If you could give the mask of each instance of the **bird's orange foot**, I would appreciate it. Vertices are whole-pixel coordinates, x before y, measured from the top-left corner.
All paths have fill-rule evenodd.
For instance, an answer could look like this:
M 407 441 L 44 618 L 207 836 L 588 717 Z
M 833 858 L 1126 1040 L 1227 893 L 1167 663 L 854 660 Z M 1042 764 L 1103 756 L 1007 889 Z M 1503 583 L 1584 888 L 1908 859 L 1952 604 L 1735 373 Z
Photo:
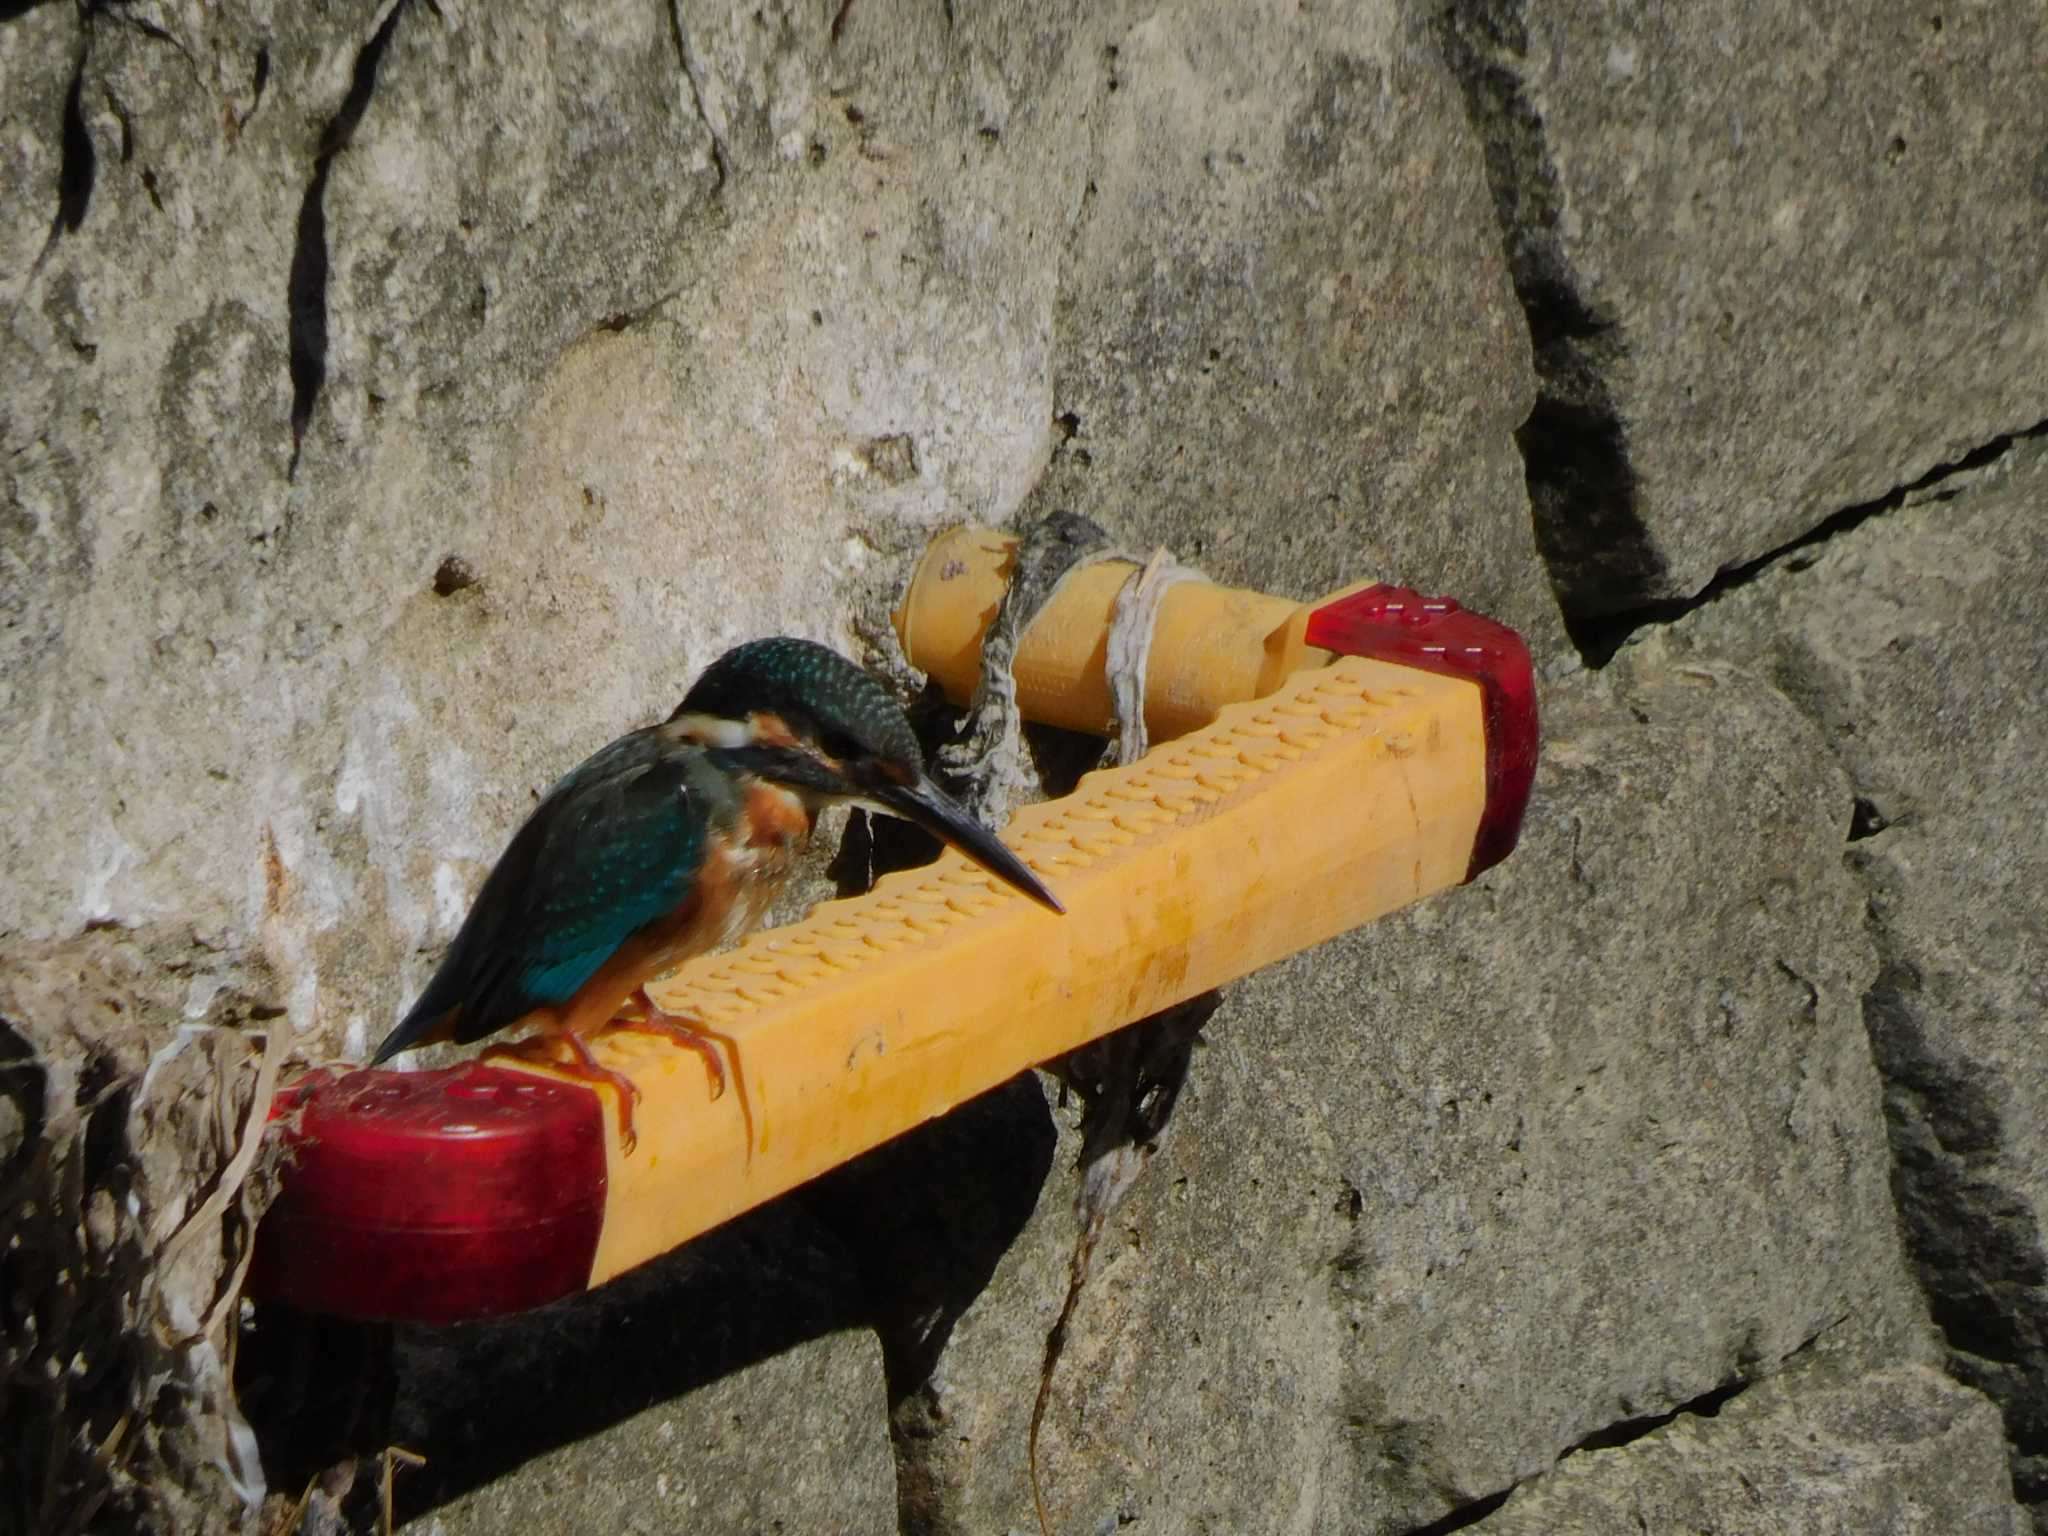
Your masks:
M 628 1001 L 640 1010 L 634 1014 L 620 1014 L 609 1027 L 622 1031 L 656 1035 L 700 1055 L 705 1064 L 711 1099 L 722 1097 L 727 1085 L 727 1074 L 720 1048 L 731 1056 L 746 1139 L 747 1155 L 750 1161 L 754 1135 L 753 1119 L 736 1041 L 731 1036 L 711 1030 L 700 1021 L 685 1015 L 671 1014 L 657 1007 L 643 987 Z
M 485 1051 L 481 1059 L 508 1058 L 544 1066 L 580 1081 L 610 1085 L 617 1095 L 622 1152 L 630 1156 L 638 1142 L 633 1126 L 633 1106 L 642 1094 L 630 1078 L 599 1063 L 581 1037 L 572 1031 L 559 1033 L 543 1033 L 510 1044 L 494 1044 Z M 558 1048 L 567 1046 L 567 1060 Z
M 621 1014 L 612 1021 L 609 1028 L 623 1032 L 651 1034 L 666 1039 L 699 1055 L 704 1062 L 711 1096 L 714 1100 L 723 1095 L 728 1081 L 719 1045 L 732 1049 L 730 1037 L 711 1033 L 697 1021 L 686 1016 L 666 1013 L 648 1002 L 644 990 L 633 999 L 645 1008 L 641 1015 Z

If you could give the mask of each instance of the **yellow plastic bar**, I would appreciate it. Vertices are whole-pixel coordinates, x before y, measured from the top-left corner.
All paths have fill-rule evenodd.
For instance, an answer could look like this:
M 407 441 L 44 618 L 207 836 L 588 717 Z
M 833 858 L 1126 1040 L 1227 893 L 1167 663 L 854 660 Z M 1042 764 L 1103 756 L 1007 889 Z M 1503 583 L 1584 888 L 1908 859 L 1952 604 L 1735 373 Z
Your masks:
M 867 897 L 824 904 L 802 923 L 757 934 L 733 951 L 696 960 L 653 990 L 663 1008 L 694 1015 L 737 1045 L 727 1092 L 713 1100 L 700 1059 L 664 1041 L 630 1033 L 600 1037 L 595 1053 L 639 1084 L 638 1147 L 627 1156 L 611 1136 L 605 1218 L 589 1283 L 599 1283 L 908 1130 L 1034 1065 L 1464 879 L 1486 795 L 1481 690 L 1472 682 L 1353 656 L 1278 679 L 1264 697 L 1228 706 L 1214 722 L 1128 766 L 1087 775 L 1073 796 L 1020 811 L 1004 835 L 1068 906 L 1065 918 L 1045 912 L 951 852 L 927 868 L 889 876 Z M 751 1146 L 740 1104 L 751 1106 Z M 1271 607 L 1244 622 L 1258 630 Z M 617 1125 L 608 1087 L 607 1126 Z
M 1299 668 L 1327 664 L 1331 653 L 1305 644 L 1308 615 L 1343 592 L 1308 603 L 1193 580 L 1174 585 L 1163 595 L 1151 645 L 1146 681 L 1146 722 L 1154 740 L 1175 736 L 1205 725 L 1228 703 L 1267 696 Z M 906 655 L 958 705 L 968 703 L 978 682 L 982 639 L 1007 589 L 1017 540 L 986 528 L 962 525 L 937 536 L 923 556 L 894 620 Z M 1105 561 L 1073 572 L 1028 627 L 1013 663 L 1020 711 L 1026 719 L 1105 735 L 1114 729 L 1113 705 L 1104 668 L 1111 612 L 1118 593 L 1136 568 L 1127 562 Z

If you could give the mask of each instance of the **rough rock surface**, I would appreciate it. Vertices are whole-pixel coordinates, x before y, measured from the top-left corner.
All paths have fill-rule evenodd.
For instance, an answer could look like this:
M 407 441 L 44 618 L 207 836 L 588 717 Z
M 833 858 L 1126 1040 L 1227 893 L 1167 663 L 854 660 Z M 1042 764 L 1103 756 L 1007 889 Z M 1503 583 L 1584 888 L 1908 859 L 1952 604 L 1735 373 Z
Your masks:
M 1957 1374 L 2000 1402 L 2015 1449 L 2014 1476 L 2029 1501 L 2048 1499 L 2048 1086 L 2041 1071 L 2048 974 L 2048 851 L 2041 834 L 2040 764 L 2048 757 L 2048 726 L 2035 705 L 2048 689 L 2048 440 L 2034 438 L 1974 476 L 1960 476 L 1781 565 L 1708 607 L 1656 643 L 1661 650 L 1753 655 L 1824 726 L 1858 794 L 1852 860 L 1869 886 L 1869 924 L 1882 964 L 1864 1005 L 1874 1047 L 1885 1077 L 1898 1202 L 1914 1258 Z
M 569 1442 L 520 1462 L 410 1525 L 410 1531 L 460 1536 L 520 1529 L 571 1531 L 816 1531 L 821 1536 L 882 1536 L 897 1529 L 895 1470 L 888 1433 L 880 1354 L 872 1334 L 834 1333 L 621 1418 L 604 1432 Z M 529 1410 L 545 1418 L 553 1405 L 539 1400 Z M 520 1381 L 508 1378 L 505 1390 L 520 1392 Z
M 1512 434 L 1531 406 L 1527 336 L 1490 222 L 1479 154 L 1435 44 L 1408 8 L 1387 2 L 1324 8 L 1205 0 L 1159 7 L 1120 36 L 1103 63 L 1107 91 L 1094 106 L 1087 190 L 1061 276 L 1055 360 L 1060 437 L 1036 504 L 1083 511 L 1139 549 L 1161 542 L 1217 579 L 1310 597 L 1371 576 L 1460 586 L 1459 598 L 1527 631 L 1540 653 L 1558 639 L 1558 613 L 1530 556 L 1530 521 Z
M 1449 7 L 1444 37 L 1483 134 L 1509 251 L 1536 344 L 1541 400 L 1521 435 L 1539 527 L 1568 612 L 1577 619 L 1696 593 L 1718 572 L 1782 546 L 1845 507 L 1870 502 L 1998 436 L 2048 420 L 2048 270 L 2040 258 L 2048 222 L 2048 11 L 1994 0 L 1870 11 L 1855 5 L 1614 8 L 1593 0 L 1463 0 Z
M 697 667 L 738 637 L 795 631 L 890 661 L 883 615 L 934 528 L 1070 508 L 1225 579 L 1306 597 L 1372 575 L 1451 593 L 1526 630 L 1545 670 L 1547 754 L 1522 851 L 1480 883 L 1244 982 L 1217 1018 L 1166 1142 L 1105 1239 L 1051 1393 L 1043 1471 L 1058 1528 L 1405 1530 L 1478 1520 L 1489 1501 L 1651 1418 L 1734 1394 L 1714 1431 L 1688 1420 L 1532 1484 L 1497 1521 L 1619 1462 L 1671 1469 L 1652 1446 L 1713 1441 L 1712 1487 L 1834 1447 L 1896 1445 L 1901 1473 L 1844 1483 L 1844 1500 L 1905 1498 L 1936 1462 L 1956 1509 L 2002 1510 L 1984 1410 L 1920 1371 L 1935 1359 L 2002 1409 L 2020 1496 L 2048 1510 L 2048 1281 L 2039 813 L 2043 447 L 2001 440 L 2048 417 L 2048 21 L 2033 0 L 1984 0 L 1880 16 L 1703 6 L 1615 15 L 1578 0 L 974 4 L 889 0 L 38 4 L 0 6 L 0 964 L 52 942 L 137 943 L 169 991 L 108 1071 L 130 1073 L 185 1022 L 285 1012 L 305 1056 L 360 1053 L 421 984 L 504 838 L 547 782 L 607 738 L 666 711 Z M 591 1299 L 485 1329 L 398 1337 L 390 1435 L 432 1457 L 398 1482 L 415 1529 L 742 1527 L 963 1532 L 1032 1528 L 1025 1434 L 1073 1237 L 1070 1115 L 1024 1079 Z M 1833 533 L 1598 669 L 1602 625 L 1800 538 Z M 270 1318 L 242 1334 L 257 1429 L 276 1502 L 295 1333 Z M 0 1173 L 40 1154 L 35 1105 L 0 1093 Z M 195 1473 L 175 1527 L 231 1518 Z M 1870 505 L 1946 460 L 1984 470 Z M 383 1345 L 344 1332 L 343 1395 Z M 1897 1385 L 1897 1419 L 1865 1413 L 1873 1383 Z
M 734 639 L 784 629 L 848 643 L 849 594 L 880 546 L 914 547 L 942 515 L 1003 516 L 1029 489 L 1052 433 L 1048 366 L 1054 258 L 1080 187 L 1085 145 L 1066 128 L 1095 83 L 1094 49 L 1059 41 L 1000 158 L 940 106 L 909 125 L 927 144 L 869 144 L 811 73 L 771 69 L 777 103 L 810 133 L 796 164 L 719 188 L 717 143 L 696 115 L 672 20 L 660 6 L 547 7 L 545 15 L 411 5 L 326 12 L 332 33 L 261 15 L 171 26 L 207 75 L 245 82 L 267 56 L 263 97 L 229 115 L 168 43 L 111 20 L 93 26 L 85 96 L 99 170 L 87 218 L 10 297 L 4 419 L 11 584 L 0 772 L 45 818 L 0 827 L 0 928 L 47 929 L 173 913 L 218 945 L 265 944 L 310 1048 L 362 1047 L 416 989 L 503 838 L 550 779 L 606 739 L 669 708 L 693 672 Z M 0 30 L 12 138 L 57 142 L 62 124 L 10 86 L 61 67 L 77 44 L 71 12 L 44 8 Z M 27 272 L 47 227 L 55 154 L 43 151 L 0 203 L 10 272 Z M 293 475 L 293 414 L 311 376 L 292 351 L 324 360 Z
M 640 342 L 601 324 L 654 296 L 683 221 L 715 184 L 706 132 L 647 72 L 674 52 L 661 15 L 558 12 L 541 23 L 409 5 L 298 12 L 195 7 L 155 22 L 110 12 L 80 42 L 75 12 L 44 7 L 0 31 L 0 80 L 38 79 L 82 49 L 82 134 L 97 150 L 89 205 L 30 280 L 12 283 L 0 371 L 27 382 L 2 411 L 13 590 L 34 595 L 4 634 L 1 765 L 16 794 L 46 814 L 6 822 L 0 927 L 40 930 L 165 915 L 221 949 L 261 942 L 283 977 L 294 1022 L 330 1049 L 385 1022 L 506 826 L 559 767 L 653 706 L 708 649 L 709 626 L 679 623 L 674 595 L 637 592 L 641 572 L 692 541 L 610 483 L 561 460 L 579 410 L 605 411 L 608 435 L 577 443 L 601 460 L 659 419 L 659 395 L 608 396 L 586 370 L 608 354 L 623 385 Z M 10 273 L 27 273 L 49 220 L 45 173 L 7 181 L 0 231 Z M 563 641 L 587 658 L 635 612 L 669 641 L 576 673 L 558 664 Z M 437 596 L 435 575 L 451 555 L 467 558 L 478 583 Z M 56 134 L 57 122 L 21 117 L 8 137 Z M 294 479 L 294 416 L 310 407 Z M 545 279 L 521 265 L 546 249 Z
M 1924 1366 L 1904 1366 L 1856 1376 L 1825 1368 L 1796 1370 L 1750 1390 L 1707 1417 L 1687 1413 L 1630 1446 L 1577 1453 L 1511 1497 L 1504 1510 L 1473 1527 L 1484 1536 L 1631 1536 L 1708 1529 L 1720 1536 L 1764 1536 L 1797 1530 L 1810 1536 L 1931 1536 L 1951 1532 L 2021 1536 L 2032 1527 L 2001 1481 L 2002 1439 L 1997 1411 L 1980 1396 Z
M 1576 678 L 1547 699 L 1545 759 L 1521 849 L 1482 882 L 1248 979 L 1213 1022 L 1167 1144 L 1116 1221 L 1077 1313 L 1046 1422 L 1042 1464 L 1057 1529 L 1131 1518 L 1226 1529 L 1405 1531 L 1510 1487 L 1589 1434 L 1764 1373 L 1811 1343 L 1916 1358 L 1929 1348 L 1894 1230 L 1878 1094 L 1859 1006 L 1876 970 L 1858 883 L 1841 861 L 1852 797 L 1817 732 L 1779 693 L 1736 669 L 1702 666 Z M 1035 1219 L 956 1330 L 930 1390 L 906 1404 L 912 1452 L 947 1496 L 927 1530 L 974 1532 L 1032 1525 L 1024 1449 L 1044 1337 L 1064 1291 L 1071 1182 L 1055 1177 Z M 1666 872 L 1712 865 L 1713 878 L 1672 881 Z
M 0 930 L 177 916 L 219 947 L 262 942 L 312 1049 L 361 1049 L 397 1015 L 506 833 L 554 775 L 607 738 L 668 708 L 695 668 L 745 634 L 788 629 L 845 642 L 895 594 L 888 576 L 943 518 L 1007 518 L 1063 443 L 1108 456 L 1087 485 L 1221 576 L 1312 594 L 1374 570 L 1426 580 L 1554 636 L 1506 433 L 1527 407 L 1526 352 L 1453 95 L 1392 8 L 1367 9 L 1359 38 L 1237 13 L 1223 38 L 1200 10 L 1150 17 L 1123 47 L 1115 13 L 971 11 L 949 30 L 938 4 L 760 12 L 589 3 L 546 14 L 408 4 L 330 10 L 318 29 L 261 8 L 169 16 L 160 32 L 44 7 L 0 31 L 11 154 L 0 241 L 13 284 L 0 438 L 10 511 L 0 770 L 47 818 L 1 826 Z M 95 165 L 84 217 L 38 260 L 63 159 L 63 89 L 47 87 L 82 48 L 79 130 Z M 1402 184 L 1426 181 L 1443 263 L 1362 241 L 1358 230 L 1404 227 Z M 1130 266 L 1142 234 L 1159 270 L 1208 270 L 1199 306 Z M 1171 178 L 1136 181 L 1132 154 L 1179 123 Z M 1455 314 L 1458 346 L 1387 315 Z M 1211 155 L 1202 128 L 1229 101 L 1231 138 Z M 1329 483 L 1304 491 L 1298 468 L 1320 458 Z M 1189 466 L 1164 497 L 1152 490 L 1169 460 Z M 1352 366 L 1351 336 L 1371 337 L 1373 368 Z

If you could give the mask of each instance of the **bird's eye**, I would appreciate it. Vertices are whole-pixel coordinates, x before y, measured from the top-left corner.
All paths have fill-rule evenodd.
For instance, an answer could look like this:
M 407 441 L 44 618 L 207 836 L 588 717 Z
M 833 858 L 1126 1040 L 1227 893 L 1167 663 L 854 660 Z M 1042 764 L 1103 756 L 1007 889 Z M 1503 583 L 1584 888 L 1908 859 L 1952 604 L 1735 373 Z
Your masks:
M 859 742 L 844 730 L 827 730 L 821 734 L 820 745 L 826 754 L 837 760 L 844 762 L 859 756 L 862 750 Z

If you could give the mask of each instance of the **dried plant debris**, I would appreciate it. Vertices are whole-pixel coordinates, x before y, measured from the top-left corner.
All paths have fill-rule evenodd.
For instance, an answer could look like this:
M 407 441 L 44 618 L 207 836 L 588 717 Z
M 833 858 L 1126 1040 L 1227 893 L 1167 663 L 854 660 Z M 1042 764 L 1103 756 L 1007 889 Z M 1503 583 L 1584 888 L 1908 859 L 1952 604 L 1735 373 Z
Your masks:
M 1205 579 L 1161 548 L 1143 561 L 1116 548 L 1102 528 L 1075 514 L 1056 511 L 1021 534 L 1009 587 L 983 642 L 981 670 L 965 740 L 947 750 L 946 765 L 965 780 L 964 796 L 980 815 L 999 826 L 1033 787 L 1024 768 L 1014 672 L 1016 655 L 1032 622 L 1073 572 L 1104 560 L 1124 560 L 1139 565 L 1120 590 L 1113 609 L 1105 666 L 1118 721 L 1118 737 L 1105 758 L 1125 766 L 1140 759 L 1150 747 L 1145 717 L 1145 682 L 1159 609 L 1169 589 L 1181 581 Z M 1055 1372 L 1102 1230 L 1161 1144 L 1202 1028 L 1222 1000 L 1212 991 L 1142 1020 L 1048 1065 L 1083 1100 L 1081 1182 L 1076 1202 L 1079 1227 L 1065 1300 L 1047 1341 L 1028 1437 L 1028 1460 L 1035 1509 L 1046 1536 L 1052 1529 L 1043 1494 L 1037 1446 Z
M 0 1421 L 8 1426 L 0 1472 L 0 1531 L 64 1533 L 103 1530 L 173 1533 L 256 1530 L 266 1490 L 254 1440 L 231 1387 L 241 1288 L 258 1216 L 275 1190 L 275 1155 L 262 1135 L 289 1039 L 275 1012 L 253 1003 L 247 977 L 194 946 L 102 929 L 65 942 L 16 943 L 0 957 L 0 1124 L 15 1128 L 0 1144 L 4 1249 L 0 1249 Z M 203 998 L 202 1018 L 184 1016 Z
M 1076 1202 L 1078 1229 L 1065 1300 L 1048 1336 L 1028 1436 L 1028 1463 L 1035 1511 L 1044 1536 L 1051 1536 L 1052 1525 L 1045 1503 L 1037 1445 L 1068 1327 L 1088 1277 L 1101 1233 L 1163 1141 L 1202 1029 L 1220 1005 L 1221 993 L 1212 989 L 1067 1055 L 1049 1067 L 1083 1102 L 1080 1190 Z M 1129 765 L 1145 755 L 1150 743 L 1145 717 L 1145 681 L 1158 611 L 1167 591 L 1180 581 L 1203 579 L 1198 572 L 1180 565 L 1162 547 L 1125 582 L 1114 605 L 1106 650 L 1106 669 L 1118 719 L 1118 737 L 1109 754 L 1117 764 Z
M 1097 524 L 1077 514 L 1056 510 L 1022 532 L 1005 594 L 982 642 L 980 676 L 968 712 L 965 739 L 940 749 L 940 766 L 958 785 L 962 800 L 989 825 L 1002 826 L 1018 805 L 1033 797 L 1037 786 L 1025 763 L 1014 673 L 1015 658 L 1025 632 L 1064 582 L 1073 572 L 1106 560 L 1128 559 Z
M 1214 989 L 1132 1025 L 1067 1056 L 1051 1069 L 1083 1099 L 1081 1186 L 1076 1202 L 1079 1229 L 1070 1262 L 1069 1284 L 1059 1315 L 1047 1336 L 1039 1386 L 1030 1420 L 1027 1455 L 1035 1511 L 1044 1536 L 1051 1536 L 1052 1526 L 1044 1498 L 1038 1445 L 1056 1368 L 1103 1229 L 1161 1145 L 1203 1028 L 1223 1000 Z

